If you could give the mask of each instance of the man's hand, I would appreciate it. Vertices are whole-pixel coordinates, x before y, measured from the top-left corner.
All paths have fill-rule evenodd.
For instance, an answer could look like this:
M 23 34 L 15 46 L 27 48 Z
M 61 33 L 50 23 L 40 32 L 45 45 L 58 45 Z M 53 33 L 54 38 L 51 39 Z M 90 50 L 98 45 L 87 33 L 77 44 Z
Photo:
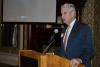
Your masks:
M 71 62 L 71 67 L 78 67 L 79 64 L 82 63 L 82 60 L 78 58 L 79 59 L 72 59 Z

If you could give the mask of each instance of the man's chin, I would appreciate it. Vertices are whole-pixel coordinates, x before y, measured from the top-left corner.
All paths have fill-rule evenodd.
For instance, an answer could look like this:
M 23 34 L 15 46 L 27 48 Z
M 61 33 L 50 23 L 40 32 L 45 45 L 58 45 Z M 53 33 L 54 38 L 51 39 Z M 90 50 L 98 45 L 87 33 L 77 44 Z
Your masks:
M 65 24 L 67 24 L 67 22 L 65 21 L 62 22 Z

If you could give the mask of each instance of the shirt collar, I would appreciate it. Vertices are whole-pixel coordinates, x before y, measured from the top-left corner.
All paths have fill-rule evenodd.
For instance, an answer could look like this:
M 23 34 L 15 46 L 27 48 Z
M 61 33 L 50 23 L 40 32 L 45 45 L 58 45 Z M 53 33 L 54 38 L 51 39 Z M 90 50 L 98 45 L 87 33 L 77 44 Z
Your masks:
M 76 17 L 70 24 L 70 25 L 68 26 L 73 27 L 74 24 L 76 20 Z

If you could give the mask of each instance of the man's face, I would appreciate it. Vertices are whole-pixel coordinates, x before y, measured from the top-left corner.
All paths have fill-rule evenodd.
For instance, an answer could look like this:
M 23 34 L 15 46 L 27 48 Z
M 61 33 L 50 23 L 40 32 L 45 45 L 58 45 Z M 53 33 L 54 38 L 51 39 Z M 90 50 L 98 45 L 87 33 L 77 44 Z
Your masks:
M 61 11 L 62 19 L 65 24 L 69 25 L 72 21 L 72 16 L 70 12 L 68 12 L 70 11 L 65 8 L 63 7 L 62 6 Z

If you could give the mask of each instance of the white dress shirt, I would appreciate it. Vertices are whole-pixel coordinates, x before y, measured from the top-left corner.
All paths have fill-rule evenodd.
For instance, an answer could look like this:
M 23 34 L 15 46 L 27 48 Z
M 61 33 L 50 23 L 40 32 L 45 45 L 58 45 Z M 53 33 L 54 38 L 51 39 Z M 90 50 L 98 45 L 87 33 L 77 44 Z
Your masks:
M 67 46 L 67 42 L 72 29 L 75 23 L 76 19 L 76 17 L 69 25 L 66 30 L 65 33 L 63 40 L 64 43 L 65 37 L 66 37 L 66 44 Z M 67 36 L 65 36 L 65 35 L 66 35 Z

